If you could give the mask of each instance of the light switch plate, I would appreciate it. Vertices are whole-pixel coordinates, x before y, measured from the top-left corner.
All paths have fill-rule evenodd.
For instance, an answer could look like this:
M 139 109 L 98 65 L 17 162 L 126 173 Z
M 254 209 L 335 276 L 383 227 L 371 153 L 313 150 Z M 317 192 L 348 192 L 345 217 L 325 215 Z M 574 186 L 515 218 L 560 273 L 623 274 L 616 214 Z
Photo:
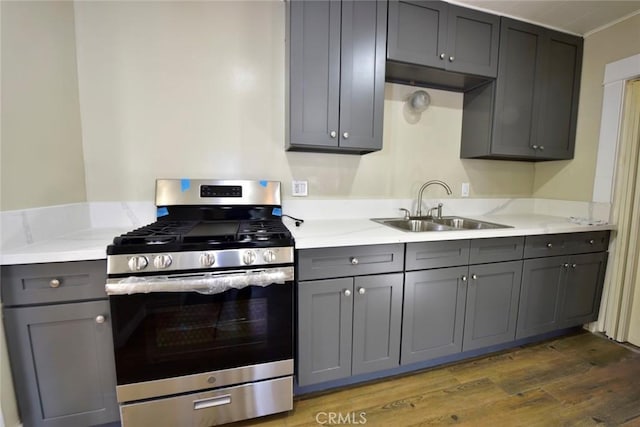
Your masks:
M 304 197 L 308 196 L 308 181 L 304 180 L 293 180 L 292 183 L 292 196 Z
M 469 183 L 465 183 L 467 182 L 461 184 L 461 197 L 469 197 Z

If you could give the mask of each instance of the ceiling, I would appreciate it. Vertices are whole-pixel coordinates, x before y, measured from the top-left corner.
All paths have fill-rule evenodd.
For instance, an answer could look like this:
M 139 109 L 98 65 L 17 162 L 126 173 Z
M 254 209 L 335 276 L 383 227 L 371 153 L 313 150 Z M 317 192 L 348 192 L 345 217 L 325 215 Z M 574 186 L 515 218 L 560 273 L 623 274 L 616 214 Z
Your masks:
M 464 4 L 476 8 L 481 9 L 535 23 L 545 26 L 581 35 L 587 35 L 596 30 L 615 22 L 620 19 L 640 12 L 640 1 L 634 0 L 617 1 L 613 0 L 609 1 L 603 0 L 593 1 L 577 0 L 565 1 L 531 0 L 455 0 L 450 3 Z

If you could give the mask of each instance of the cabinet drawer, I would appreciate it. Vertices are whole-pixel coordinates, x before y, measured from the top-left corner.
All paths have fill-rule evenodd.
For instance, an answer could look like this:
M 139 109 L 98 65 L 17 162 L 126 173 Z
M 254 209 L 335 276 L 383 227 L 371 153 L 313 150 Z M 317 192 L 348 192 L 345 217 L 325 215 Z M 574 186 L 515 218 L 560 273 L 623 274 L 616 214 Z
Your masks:
M 476 264 L 518 260 L 522 259 L 524 247 L 524 236 L 497 238 L 483 239 L 477 239 L 471 240 L 470 245 L 469 264 Z
M 403 244 L 394 244 L 390 245 L 360 246 L 347 247 L 312 249 L 298 250 L 298 274 L 300 280 L 352 276 L 390 272 L 402 271 L 404 262 Z
M 406 259 L 406 271 L 414 270 L 445 267 L 452 266 L 467 265 L 469 261 L 469 255 L 470 245 L 469 240 L 456 240 L 454 241 L 424 242 L 407 244 Z
M 610 231 L 599 231 L 597 232 L 571 233 L 533 236 L 526 236 L 525 243 L 524 257 L 529 258 L 573 254 L 607 251 Z
M 1 272 L 2 302 L 6 306 L 34 304 L 107 298 L 104 288 L 106 281 L 106 260 L 96 260 L 92 261 L 85 261 L 33 264 L 2 266 Z

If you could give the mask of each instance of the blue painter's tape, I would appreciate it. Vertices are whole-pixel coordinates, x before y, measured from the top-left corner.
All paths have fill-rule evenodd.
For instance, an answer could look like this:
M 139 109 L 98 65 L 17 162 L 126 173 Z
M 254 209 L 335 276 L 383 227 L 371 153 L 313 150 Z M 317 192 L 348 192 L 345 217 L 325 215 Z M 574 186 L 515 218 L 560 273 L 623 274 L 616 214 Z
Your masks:
M 260 180 L 259 183 L 262 187 L 267 187 L 268 183 L 266 180 Z
M 157 210 L 157 218 L 159 218 L 165 216 L 169 214 L 168 209 L 165 207 L 158 207 Z
M 282 216 L 282 209 L 280 208 L 273 208 L 272 213 L 272 215 L 277 216 Z
M 184 192 L 190 189 L 190 180 L 188 179 L 181 179 L 181 191 Z

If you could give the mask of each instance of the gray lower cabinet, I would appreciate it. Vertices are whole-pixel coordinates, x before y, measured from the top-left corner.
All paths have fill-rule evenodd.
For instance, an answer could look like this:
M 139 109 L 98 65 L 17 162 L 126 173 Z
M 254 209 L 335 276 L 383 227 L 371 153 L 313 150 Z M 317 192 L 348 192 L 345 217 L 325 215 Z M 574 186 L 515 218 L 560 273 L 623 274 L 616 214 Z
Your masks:
M 521 297 L 516 338 L 522 338 L 539 334 L 562 328 L 576 326 L 593 321 L 597 319 L 604 280 L 607 256 L 605 252 L 524 260 Z
M 7 339 L 15 385 L 22 421 L 24 426 L 55 426 L 64 427 L 77 426 L 81 427 L 117 421 L 119 417 L 115 393 L 115 370 L 108 300 L 43 306 L 8 308 L 4 310 Z
M 503 17 L 501 21 L 498 75 L 495 81 L 467 92 L 464 97 L 461 151 L 461 158 L 476 158 L 526 160 L 531 161 L 569 159 L 573 158 L 582 60 L 583 39 L 578 37 Z
M 513 341 L 515 338 L 522 269 L 522 261 L 513 261 L 479 265 L 469 266 L 468 285 L 466 300 L 464 335 L 462 350 L 465 351 Z
M 401 364 L 405 365 L 461 352 L 465 312 L 465 306 L 467 291 L 467 283 L 465 279 L 468 272 L 468 266 L 405 272 L 405 285 L 404 310 L 402 326 Z
M 387 1 L 331 1 L 327 0 L 315 1 L 294 0 L 287 3 L 287 45 L 288 67 L 287 115 L 287 150 L 351 153 L 362 154 L 382 149 L 382 129 L 383 119 L 387 6 Z
M 298 385 L 303 386 L 391 368 L 399 365 L 399 355 L 403 278 L 401 273 L 307 281 L 298 282 L 298 349 L 297 372 Z
M 115 393 L 116 379 L 109 304 L 104 289 L 106 277 L 106 260 L 85 261 L 1 266 L 0 271 L 4 322 L 8 350 L 21 420 L 24 426 L 82 427 L 119 421 L 119 411 Z

